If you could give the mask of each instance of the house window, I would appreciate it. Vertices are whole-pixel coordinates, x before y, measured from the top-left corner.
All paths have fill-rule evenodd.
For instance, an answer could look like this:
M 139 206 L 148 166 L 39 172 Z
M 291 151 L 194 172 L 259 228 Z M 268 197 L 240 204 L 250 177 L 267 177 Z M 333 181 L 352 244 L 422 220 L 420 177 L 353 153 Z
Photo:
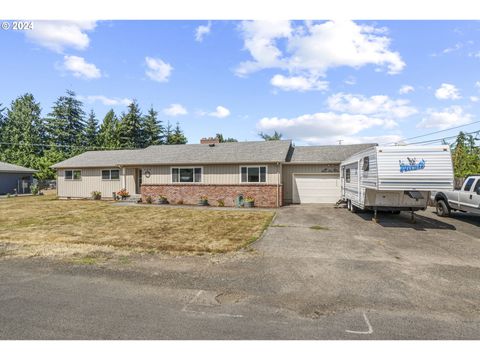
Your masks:
M 251 167 L 241 167 L 241 182 L 244 183 L 251 183 L 266 182 L 266 166 L 253 166 Z
M 345 174 L 345 181 L 348 183 L 350 183 L 351 177 L 351 173 L 350 169 L 346 169 Z
M 369 171 L 369 157 L 367 156 L 363 158 L 363 165 L 362 170 L 365 171 Z
M 172 173 L 172 182 L 175 183 L 198 183 L 202 182 L 202 168 L 173 168 L 171 169 Z
M 81 170 L 65 170 L 65 180 L 81 180 Z
M 120 178 L 119 170 L 115 169 L 110 170 L 110 169 L 108 170 L 102 170 L 102 180 L 119 180 Z

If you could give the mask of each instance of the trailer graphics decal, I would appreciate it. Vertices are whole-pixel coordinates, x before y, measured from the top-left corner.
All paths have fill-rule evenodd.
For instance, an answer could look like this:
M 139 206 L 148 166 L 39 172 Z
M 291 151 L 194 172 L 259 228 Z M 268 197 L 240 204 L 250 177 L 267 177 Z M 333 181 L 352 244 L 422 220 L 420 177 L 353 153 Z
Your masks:
M 425 160 L 423 159 L 417 163 L 417 162 L 416 158 L 413 158 L 407 157 L 408 163 L 405 162 L 401 160 L 399 160 L 400 172 L 402 173 L 412 171 L 421 170 L 425 168 Z

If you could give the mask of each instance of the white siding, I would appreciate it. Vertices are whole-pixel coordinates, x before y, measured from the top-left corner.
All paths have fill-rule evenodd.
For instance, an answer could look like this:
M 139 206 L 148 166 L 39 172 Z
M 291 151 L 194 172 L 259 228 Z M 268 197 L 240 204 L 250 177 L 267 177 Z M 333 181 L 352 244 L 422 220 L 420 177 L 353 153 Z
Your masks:
M 117 192 L 124 187 L 122 176 L 122 170 L 120 169 L 120 180 L 102 180 L 101 171 L 108 168 L 77 168 L 74 170 L 81 170 L 81 180 L 65 180 L 65 169 L 59 169 L 57 172 L 57 193 L 59 197 L 65 198 L 69 197 L 74 198 L 91 198 L 91 191 L 100 191 L 104 198 L 112 198 L 112 192 Z M 135 194 L 134 177 L 134 168 L 126 168 L 126 187 L 130 194 Z
M 235 184 L 240 184 L 240 164 L 211 165 L 200 165 L 158 166 L 142 167 L 144 176 L 142 180 L 143 184 L 171 184 L 171 167 L 203 167 L 202 180 L 202 184 L 214 184 L 218 185 Z M 279 167 L 275 164 L 255 164 L 259 166 L 267 166 L 267 171 L 266 184 L 277 184 L 278 178 L 278 171 Z M 148 179 L 145 175 L 146 170 L 152 173 Z

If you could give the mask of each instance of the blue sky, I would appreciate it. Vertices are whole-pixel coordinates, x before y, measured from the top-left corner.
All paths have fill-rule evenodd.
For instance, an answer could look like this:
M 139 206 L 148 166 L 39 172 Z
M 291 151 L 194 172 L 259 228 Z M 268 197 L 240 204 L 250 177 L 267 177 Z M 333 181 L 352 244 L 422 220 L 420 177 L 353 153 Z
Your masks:
M 479 124 L 467 125 L 478 120 L 478 106 L 480 102 L 480 23 L 469 21 L 318 21 L 313 22 L 295 21 L 249 22 L 225 21 L 87 21 L 83 22 L 33 22 L 34 29 L 22 31 L 6 30 L 0 31 L 2 50 L 0 73 L 3 85 L 0 100 L 4 105 L 25 92 L 33 93 L 42 106 L 45 115 L 49 112 L 53 101 L 67 89 L 73 89 L 84 103 L 86 111 L 93 109 L 100 120 L 111 107 L 120 114 L 131 99 L 137 99 L 145 113 L 152 104 L 163 121 L 180 122 L 191 144 L 197 143 L 201 137 L 213 135 L 218 132 L 242 140 L 259 140 L 257 133 L 278 131 L 299 144 L 353 143 L 371 141 L 385 143 L 462 125 L 467 132 L 480 129 Z M 459 130 L 452 130 L 430 137 L 435 138 L 456 134 Z

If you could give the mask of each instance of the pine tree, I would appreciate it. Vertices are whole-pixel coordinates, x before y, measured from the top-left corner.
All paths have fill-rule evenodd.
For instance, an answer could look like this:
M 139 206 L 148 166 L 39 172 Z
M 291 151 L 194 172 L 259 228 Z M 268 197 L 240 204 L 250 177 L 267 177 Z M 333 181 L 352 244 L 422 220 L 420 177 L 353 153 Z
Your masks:
M 98 146 L 104 149 L 116 149 L 120 148 L 119 127 L 119 121 L 112 108 L 105 116 L 101 125 L 100 126 L 97 138 L 98 138 Z
M 164 143 L 164 129 L 161 123 L 157 118 L 158 113 L 151 107 L 148 112 L 145 116 L 143 122 L 145 139 L 144 140 L 144 146 L 146 147 L 152 145 L 159 145 Z
M 75 94 L 73 91 L 67 90 L 65 96 L 60 96 L 55 103 L 50 114 L 48 114 L 47 123 L 47 130 L 50 143 L 57 145 L 60 149 L 64 149 L 63 151 L 70 154 L 74 154 L 82 151 L 81 147 L 84 143 L 85 115 L 83 108 L 83 103 L 77 99 Z
M 454 171 L 455 177 L 462 178 L 472 174 L 480 173 L 480 151 L 479 147 L 475 145 L 475 140 L 473 136 L 460 132 L 453 146 L 452 157 L 454 167 Z
M 165 127 L 164 134 L 164 143 L 169 145 L 172 144 L 172 139 L 173 131 L 171 123 L 168 120 L 167 122 L 167 126 Z
M 3 123 L 4 125 L 5 118 L 4 114 L 5 110 L 4 106 L 3 108 L 1 103 L 0 102 L 0 134 L 1 134 Z
M 127 114 L 123 114 L 120 123 L 120 130 L 121 148 L 142 148 L 144 144 L 144 135 L 143 120 L 142 115 L 136 100 L 135 100 L 128 106 L 128 110 Z
M 170 137 L 170 144 L 185 144 L 187 143 L 187 139 L 180 127 L 179 122 L 177 122 L 176 126 L 173 131 Z
M 87 120 L 84 132 L 85 146 L 89 148 L 90 149 L 94 148 L 98 145 L 98 141 L 97 137 L 98 133 L 98 121 L 93 110 L 92 109 Z
M 40 116 L 41 112 L 40 104 L 36 102 L 32 94 L 28 93 L 19 97 L 12 102 L 10 107 L 7 111 L 7 115 L 3 122 L 0 138 L 0 160 L 31 168 L 36 168 L 37 160 L 43 154 L 44 148 L 38 145 L 45 144 L 45 131 L 43 122 Z

